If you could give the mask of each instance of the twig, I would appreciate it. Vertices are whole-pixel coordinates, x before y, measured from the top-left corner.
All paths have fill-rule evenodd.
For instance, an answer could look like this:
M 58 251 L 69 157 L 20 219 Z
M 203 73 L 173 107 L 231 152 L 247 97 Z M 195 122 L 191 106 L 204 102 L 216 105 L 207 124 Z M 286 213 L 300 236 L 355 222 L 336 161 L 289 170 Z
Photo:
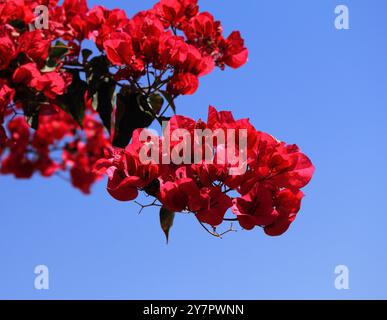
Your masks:
M 221 237 L 226 234 L 230 232 L 237 232 L 237 230 L 235 229 L 233 229 L 233 223 L 231 223 L 230 228 L 224 232 L 220 234 L 220 238 Z
M 135 203 L 141 207 L 141 208 L 138 214 L 141 214 L 144 209 L 150 207 L 156 206 L 157 207 L 161 207 L 162 205 L 156 203 L 157 201 L 157 199 L 156 199 L 150 204 L 144 205 L 138 202 L 139 201 L 134 201 Z
M 222 239 L 222 237 L 226 234 L 230 232 L 237 232 L 237 230 L 233 229 L 233 225 L 231 222 L 230 228 L 227 230 L 219 234 L 216 230 L 217 229 L 213 228 L 213 231 L 209 230 L 199 219 L 198 221 L 203 228 L 212 236 Z
M 61 172 L 56 172 L 55 175 L 61 179 L 67 182 L 71 183 L 71 180 L 69 178 L 62 175 Z
M 223 193 L 227 193 L 233 190 L 232 188 L 229 188 L 225 190 L 224 189 Z

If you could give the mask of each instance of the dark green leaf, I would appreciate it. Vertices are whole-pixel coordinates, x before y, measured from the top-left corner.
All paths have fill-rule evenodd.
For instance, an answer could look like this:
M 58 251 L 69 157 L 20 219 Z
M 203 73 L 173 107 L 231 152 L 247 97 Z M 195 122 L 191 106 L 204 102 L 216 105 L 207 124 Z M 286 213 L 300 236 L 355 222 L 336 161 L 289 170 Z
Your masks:
M 39 112 L 35 112 L 34 114 L 27 116 L 26 114 L 26 120 L 28 124 L 32 129 L 37 130 L 39 125 Z
M 113 100 L 116 85 L 115 85 L 114 81 L 107 81 L 107 82 L 99 85 L 95 92 L 93 96 L 92 104 L 94 109 L 98 112 L 104 125 L 110 133 L 111 130 L 111 116 L 113 109 L 114 101 Z
M 153 110 L 154 114 L 158 114 L 160 111 L 164 103 L 164 99 L 163 98 L 160 94 L 155 93 L 149 96 L 148 101 L 151 106 Z
M 47 65 L 46 65 L 40 70 L 42 73 L 46 73 L 55 71 L 57 68 L 56 64 L 50 63 L 53 61 L 47 61 Z
M 154 121 L 154 117 L 149 108 L 148 104 L 142 94 L 129 88 L 122 88 L 120 92 L 117 95 L 116 102 L 117 106 L 115 122 L 115 132 L 113 142 L 113 146 L 124 148 L 128 145 L 132 136 L 134 130 L 138 128 L 146 128 Z
M 161 207 L 160 210 L 160 224 L 163 231 L 166 237 L 167 244 L 169 240 L 169 232 L 171 228 L 173 225 L 175 214 L 175 213 L 170 211 L 164 207 Z
M 22 86 L 18 87 L 13 98 L 15 103 L 20 103 L 23 107 L 23 113 L 28 124 L 32 128 L 36 130 L 39 124 L 39 114 L 41 105 L 44 103 L 45 98 L 40 95 L 36 96 L 36 93 L 32 91 L 27 87 Z
M 17 19 L 16 20 L 10 21 L 9 24 L 16 29 L 21 30 L 26 30 L 27 28 L 27 26 L 23 20 Z
M 113 109 L 114 104 L 113 99 L 116 86 L 115 81 L 109 77 L 109 62 L 105 56 L 98 56 L 91 59 L 86 68 L 86 72 L 88 88 L 88 94 L 92 99 L 93 108 L 98 112 L 104 125 L 110 133 L 111 130 L 111 116 Z
M 65 111 L 71 115 L 77 122 L 82 127 L 83 119 L 85 114 L 85 110 L 84 95 L 87 89 L 87 85 L 86 82 L 80 79 L 80 71 L 73 69 L 67 71 L 73 74 L 73 79 L 71 85 L 67 88 L 67 92 L 64 95 L 57 97 L 57 104 Z
M 81 53 L 82 53 L 82 58 L 84 63 L 87 62 L 88 59 L 92 54 L 93 53 L 92 50 L 88 49 L 83 49 Z
M 52 69 L 56 69 L 58 65 L 58 61 L 55 59 L 53 59 L 49 57 L 46 62 L 46 67 Z
M 46 67 L 47 65 L 48 70 L 52 68 L 56 68 L 60 59 L 69 52 L 69 49 L 66 44 L 58 40 L 55 44 L 55 45 L 51 47 L 49 55 L 46 62 Z M 47 72 L 49 71 L 44 71 Z
M 60 58 L 66 54 L 69 50 L 68 46 L 62 42 L 58 40 L 55 44 L 51 49 L 49 57 L 53 59 L 56 58 Z

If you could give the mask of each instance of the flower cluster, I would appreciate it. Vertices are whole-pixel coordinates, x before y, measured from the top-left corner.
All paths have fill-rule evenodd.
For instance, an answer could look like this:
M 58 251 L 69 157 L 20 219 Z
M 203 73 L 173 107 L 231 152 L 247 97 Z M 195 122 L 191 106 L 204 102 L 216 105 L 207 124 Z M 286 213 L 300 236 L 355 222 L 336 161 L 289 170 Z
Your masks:
M 104 155 L 104 150 L 111 145 L 102 125 L 91 111 L 86 115 L 83 121 L 83 130 L 65 111 L 59 110 L 53 115 L 40 115 L 39 120 L 39 128 L 33 132 L 24 117 L 15 117 L 8 122 L 9 139 L 4 144 L 9 149 L 2 160 L 0 173 L 5 174 L 12 174 L 18 178 L 30 178 L 34 172 L 38 172 L 46 178 L 56 174 L 60 175 L 61 171 L 70 171 L 72 185 L 84 193 L 88 194 L 93 183 L 103 177 L 94 172 L 94 163 Z
M 11 0 L 0 3 L 1 20 L 0 31 L 0 77 L 1 103 L 0 110 L 5 108 L 12 103 L 14 107 L 24 111 L 30 115 L 37 113 L 42 109 L 46 111 L 55 104 L 55 97 L 63 95 L 72 81 L 71 74 L 62 69 L 63 61 L 59 61 L 58 49 L 51 43 L 56 39 L 56 35 L 45 29 L 34 30 L 31 26 L 36 17 L 32 10 L 40 3 L 36 1 L 20 0 L 22 1 Z M 56 1 L 41 1 L 52 3 Z
M 0 0 L 0 173 L 13 175 L 19 178 L 30 178 L 34 172 L 40 172 L 44 176 L 50 176 L 60 171 L 69 170 L 73 185 L 87 193 L 92 183 L 100 177 L 91 171 L 95 162 L 112 143 L 126 146 L 134 129 L 146 127 L 155 119 L 162 119 L 168 108 L 175 108 L 174 100 L 177 96 L 194 93 L 199 85 L 198 77 L 208 74 L 217 66 L 223 69 L 225 65 L 236 68 L 247 62 L 247 51 L 239 32 L 234 32 L 227 38 L 223 38 L 221 25 L 209 12 L 200 12 L 196 0 L 162 0 L 149 10 L 140 12 L 130 19 L 121 8 L 110 10 L 102 6 L 88 7 L 86 0 L 64 0 L 60 6 L 57 0 Z M 114 100 L 117 87 L 123 92 L 131 89 L 133 99 L 123 102 Z M 85 39 L 95 43 L 95 51 L 82 48 Z
M 64 95 L 72 82 L 72 74 L 67 72 L 63 67 L 65 62 L 62 54 L 65 48 L 59 48 L 52 43 L 57 39 L 57 35 L 48 29 L 33 29 L 34 22 L 37 18 L 33 10 L 39 5 L 46 5 L 50 10 L 54 10 L 57 1 L 10 0 L 0 2 L 0 154 L 2 156 L 0 172 L 4 174 L 12 174 L 18 178 L 30 178 L 34 172 L 40 172 L 43 176 L 48 177 L 59 171 L 69 169 L 61 154 L 67 147 L 66 143 L 61 140 L 70 140 L 78 134 L 80 127 L 69 115 L 61 109 L 57 98 Z M 82 191 L 88 190 L 85 185 Z M 81 179 L 77 177 L 73 183 Z M 90 167 L 87 171 L 92 172 Z
M 244 229 L 250 230 L 257 226 L 263 227 L 266 234 L 274 236 L 284 233 L 295 218 L 299 210 L 303 194 L 300 189 L 308 184 L 315 170 L 308 157 L 302 153 L 296 145 L 288 145 L 265 133 L 256 130 L 247 119 L 235 120 L 230 112 L 219 112 L 211 106 L 207 122 L 194 120 L 183 116 L 175 116 L 170 119 L 163 137 L 156 137 L 150 132 L 136 131 L 131 142 L 125 149 L 115 148 L 108 153 L 106 158 L 98 161 L 96 167 L 98 174 L 107 174 L 109 178 L 107 189 L 114 198 L 121 201 L 130 201 L 136 198 L 140 189 L 158 200 L 164 208 L 174 212 L 192 211 L 201 223 L 216 227 L 229 218 L 225 218 L 227 210 L 231 209 L 235 218 Z M 243 130 L 247 133 L 244 149 L 235 149 L 232 154 L 244 152 L 246 156 L 243 160 L 247 169 L 239 175 L 230 175 L 229 170 L 234 164 L 229 157 L 223 164 L 218 161 L 216 155 L 230 146 L 217 140 L 203 144 L 203 148 L 211 147 L 214 155 L 211 161 L 187 161 L 180 164 L 170 163 L 159 163 L 153 159 L 146 162 L 141 158 L 141 153 L 154 150 L 161 155 L 167 151 L 174 152 L 179 145 L 185 146 L 200 142 L 193 137 L 196 129 L 227 132 L 233 128 L 237 134 Z M 177 129 L 182 129 L 189 133 L 189 139 L 175 140 L 167 145 L 168 150 L 162 147 L 167 133 Z
M 223 69 L 226 64 L 234 69 L 246 64 L 248 53 L 239 32 L 235 31 L 227 38 L 223 37 L 221 24 L 208 12 L 200 12 L 196 0 L 161 0 L 152 9 L 140 12 L 131 19 L 126 18 L 122 11 L 109 11 L 99 6 L 89 12 L 87 21 L 92 21 L 92 25 L 101 25 L 102 27 L 93 34 L 96 43 L 100 50 L 104 49 L 110 61 L 120 68 L 116 75 L 119 80 L 126 79 L 130 76 L 149 73 L 149 68 L 154 67 L 152 73 L 156 78 L 156 83 L 168 83 L 167 89 L 169 93 L 174 95 L 195 93 L 199 83 L 198 78 L 211 72 L 216 65 Z M 167 75 L 166 81 L 162 79 L 163 75 Z
M 256 130 L 247 119 L 235 120 L 230 112 L 219 112 L 210 106 L 207 123 L 176 115 L 168 116 L 168 110 L 176 112 L 175 100 L 178 96 L 194 94 L 199 86 L 199 79 L 217 68 L 239 68 L 248 60 L 248 51 L 239 32 L 224 36 L 221 24 L 208 12 L 200 11 L 197 0 L 161 0 L 148 10 L 139 12 L 130 19 L 122 9 L 110 10 L 102 6 L 88 7 L 86 0 L 64 0 L 60 6 L 58 0 L 0 0 L 0 174 L 12 174 L 18 178 L 30 178 L 36 171 L 45 177 L 68 172 L 73 186 L 88 194 L 93 183 L 104 176 L 108 176 L 108 191 L 116 200 L 127 201 L 136 199 L 140 190 L 155 198 L 155 203 L 162 207 L 161 214 L 163 231 L 168 232 L 174 212 L 192 212 L 203 226 L 208 225 L 214 229 L 226 221 L 238 221 L 242 228 L 249 230 L 260 225 L 268 235 L 279 235 L 286 231 L 298 213 L 303 195 L 301 189 L 310 182 L 314 169 L 312 162 L 294 145 L 287 145 L 264 133 Z M 156 119 L 161 124 L 168 120 L 165 132 L 183 131 L 183 135 L 171 140 L 146 130 Z M 195 135 L 198 129 L 225 134 L 204 142 Z M 177 162 L 164 161 L 166 155 L 171 155 Z M 227 143 L 236 138 L 234 148 Z M 233 217 L 227 217 L 227 211 L 234 213 Z M 89 50 L 91 42 L 96 46 L 93 50 Z

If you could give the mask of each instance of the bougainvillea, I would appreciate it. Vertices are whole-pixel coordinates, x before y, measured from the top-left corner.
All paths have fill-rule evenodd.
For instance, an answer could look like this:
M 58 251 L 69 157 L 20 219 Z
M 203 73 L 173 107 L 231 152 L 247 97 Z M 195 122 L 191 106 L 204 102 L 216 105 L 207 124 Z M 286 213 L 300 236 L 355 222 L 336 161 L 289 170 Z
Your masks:
M 286 231 L 298 213 L 303 195 L 300 189 L 308 184 L 314 171 L 314 167 L 308 157 L 303 154 L 296 145 L 288 145 L 265 133 L 256 130 L 247 119 L 235 120 L 230 112 L 218 112 L 211 106 L 207 122 L 198 121 L 182 116 L 173 116 L 166 125 L 164 135 L 159 137 L 152 133 L 137 129 L 130 144 L 125 149 L 115 148 L 108 151 L 106 158 L 98 161 L 96 166 L 99 173 L 108 175 L 108 192 L 118 201 L 128 201 L 136 199 L 140 190 L 157 199 L 152 204 L 161 206 L 171 212 L 192 212 L 201 223 L 216 228 L 224 221 L 236 220 L 245 230 L 250 230 L 257 226 L 264 227 L 264 231 L 270 235 L 279 235 Z M 237 174 L 230 174 L 230 168 L 241 164 L 233 162 L 228 158 L 220 164 L 218 153 L 226 153 L 230 145 L 230 139 L 223 140 L 217 139 L 201 141 L 194 136 L 199 132 L 229 131 L 237 132 L 242 129 L 247 131 L 245 149 L 234 148 L 232 154 L 246 152 L 246 156 L 238 158 L 246 168 Z M 204 151 L 201 159 L 193 161 L 196 154 L 192 153 L 179 164 L 175 162 L 167 163 L 160 160 L 165 152 L 173 156 L 174 150 L 195 149 L 191 144 L 200 144 L 200 149 L 210 148 L 212 155 L 209 162 L 204 160 Z M 188 140 L 184 133 L 174 141 L 164 141 L 173 135 L 172 131 L 177 129 L 186 131 L 190 136 Z M 144 161 L 141 157 L 142 151 L 148 155 L 152 150 L 158 154 Z M 236 218 L 225 218 L 228 209 L 234 214 Z
M 239 68 L 247 62 L 248 51 L 239 32 L 235 31 L 225 37 L 221 24 L 208 12 L 201 11 L 196 0 L 161 0 L 148 10 L 141 11 L 130 19 L 122 9 L 111 10 L 101 6 L 89 8 L 85 0 L 64 0 L 60 6 L 57 0 L 0 0 L 0 173 L 13 175 L 18 178 L 30 178 L 36 171 L 45 177 L 56 175 L 68 180 L 83 193 L 89 193 L 94 182 L 108 175 L 108 192 L 116 199 L 122 201 L 134 200 L 140 191 L 154 197 L 153 205 L 161 206 L 160 214 L 162 229 L 167 233 L 173 221 L 174 212 L 192 212 L 203 226 L 214 235 L 221 236 L 215 229 L 224 221 L 237 221 L 245 230 L 260 226 L 270 235 L 279 235 L 286 230 L 297 214 L 303 194 L 300 190 L 310 181 L 314 168 L 309 159 L 294 145 L 287 145 L 262 132 L 257 131 L 247 119 L 235 121 L 230 112 L 219 112 L 210 107 L 208 122 L 192 120 L 183 116 L 171 115 L 176 113 L 176 97 L 194 94 L 200 85 L 200 78 L 210 73 L 216 68 Z M 195 152 L 179 164 L 153 160 L 143 162 L 143 147 L 158 146 L 157 150 L 149 150 L 163 158 L 166 150 L 176 156 L 197 144 L 195 133 L 198 128 L 209 131 L 224 131 L 227 142 L 219 140 L 213 145 L 206 142 L 199 153 Z M 155 121 L 166 126 L 167 132 L 179 129 L 188 132 L 182 141 L 171 140 L 165 150 L 165 136 L 158 137 L 145 129 Z M 243 173 L 230 174 L 235 159 L 243 159 Z M 238 142 L 235 150 L 229 147 L 230 137 L 241 138 L 246 132 L 246 143 Z M 213 155 L 209 159 L 200 158 L 208 152 Z M 231 219 L 226 216 L 228 210 L 235 215 Z M 220 154 L 224 155 L 224 162 L 217 159 Z M 141 138 L 148 133 L 147 141 Z

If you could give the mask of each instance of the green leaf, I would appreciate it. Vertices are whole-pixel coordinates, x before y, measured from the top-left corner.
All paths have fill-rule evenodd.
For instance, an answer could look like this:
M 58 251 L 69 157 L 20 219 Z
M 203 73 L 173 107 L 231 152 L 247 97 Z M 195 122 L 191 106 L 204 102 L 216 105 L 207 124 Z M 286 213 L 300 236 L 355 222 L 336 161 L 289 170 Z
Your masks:
M 56 64 L 52 64 L 50 65 L 46 65 L 40 70 L 42 73 L 46 73 L 56 71 L 57 67 Z M 50 64 L 50 62 L 47 63 Z
M 154 112 L 154 114 L 158 114 L 160 111 L 164 103 L 164 99 L 163 98 L 160 94 L 154 93 L 148 99 L 148 101 L 152 108 Z
M 45 103 L 45 98 L 42 97 L 42 95 L 36 96 L 36 94 L 27 87 L 20 87 L 15 93 L 13 100 L 16 104 L 20 103 L 23 108 L 23 113 L 26 121 L 31 128 L 36 130 L 39 125 L 39 115 L 41 106 Z
M 23 20 L 17 19 L 15 20 L 13 20 L 9 22 L 10 25 L 16 29 L 20 30 L 24 30 L 28 27 Z
M 109 132 L 111 131 L 111 116 L 113 109 L 114 101 L 113 101 L 116 84 L 114 80 L 110 78 L 109 69 L 109 62 L 105 56 L 100 56 L 92 58 L 88 64 L 87 62 L 86 72 L 88 88 L 88 93 L 89 97 L 92 97 L 92 104 L 94 109 L 98 112 L 103 123 Z
M 79 125 L 82 126 L 83 120 L 85 114 L 85 110 L 84 95 L 87 89 L 87 85 L 85 81 L 81 80 L 80 75 L 80 71 L 75 69 L 66 71 L 72 73 L 73 79 L 71 85 L 67 89 L 67 91 L 64 95 L 57 97 L 56 103 L 65 111 L 70 114 Z
M 32 129 L 37 130 L 39 125 L 39 112 L 35 112 L 34 114 L 26 116 L 25 117 L 28 124 Z
M 148 127 L 154 121 L 154 116 L 149 108 L 148 104 L 144 96 L 139 92 L 127 87 L 123 87 L 117 95 L 116 104 L 117 106 L 115 122 L 115 131 L 113 141 L 113 145 L 117 147 L 124 148 L 128 145 L 135 129 Z
M 175 213 L 170 211 L 164 207 L 161 207 L 160 210 L 160 224 L 163 231 L 166 237 L 167 244 L 168 244 L 169 238 L 169 232 L 171 228 L 173 225 L 175 214 Z
M 56 68 L 58 64 L 58 60 L 59 60 L 65 55 L 69 52 L 69 47 L 61 41 L 59 39 L 50 49 L 49 57 L 47 59 L 46 64 L 47 68 L 51 69 L 52 68 Z M 43 72 L 47 72 L 49 71 L 45 71 Z
M 49 53 L 50 58 L 60 58 L 66 54 L 69 50 L 68 46 L 61 41 L 59 39 L 52 48 L 51 46 L 50 55 Z
M 173 113 L 176 114 L 176 105 L 175 107 L 174 99 L 168 92 L 164 90 L 160 90 L 160 92 L 164 97 L 165 98 L 172 109 Z
M 105 83 L 101 84 L 97 87 L 96 91 L 93 96 L 92 104 L 94 109 L 98 112 L 103 123 L 106 128 L 110 133 L 111 129 L 111 117 L 113 109 L 114 101 L 114 94 L 116 86 L 113 81 L 108 81 Z
M 93 53 L 92 50 L 88 49 L 84 49 L 81 51 L 83 62 L 83 63 L 87 62 L 88 59 L 92 54 Z

